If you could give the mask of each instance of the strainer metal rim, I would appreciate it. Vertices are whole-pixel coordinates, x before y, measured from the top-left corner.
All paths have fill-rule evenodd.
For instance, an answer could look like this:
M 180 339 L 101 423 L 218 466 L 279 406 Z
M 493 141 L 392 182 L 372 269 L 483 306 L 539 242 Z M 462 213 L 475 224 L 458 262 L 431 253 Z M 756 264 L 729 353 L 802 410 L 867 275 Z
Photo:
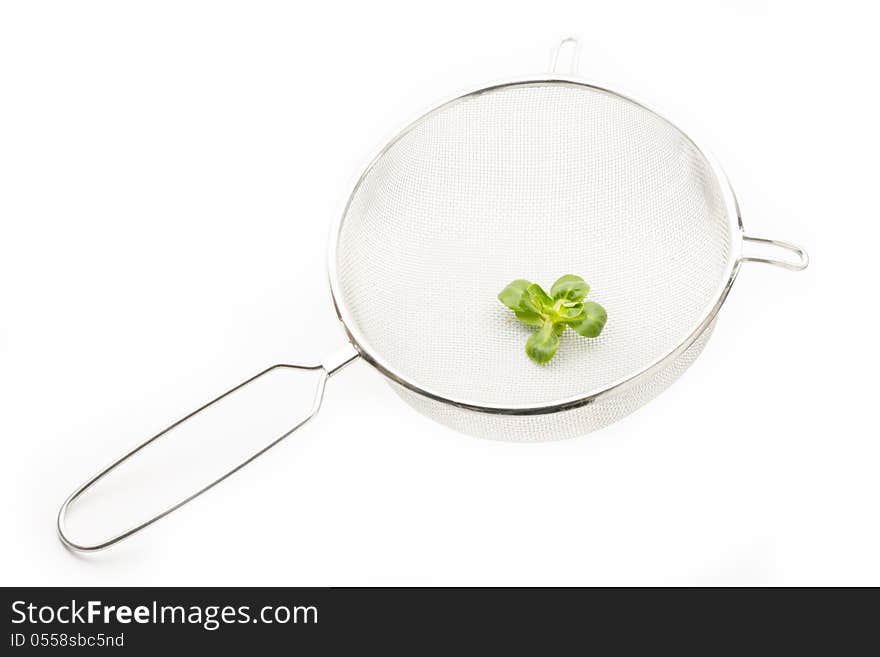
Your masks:
M 501 415 L 538 415 L 574 409 L 624 392 L 665 367 L 691 346 L 716 317 L 736 278 L 742 261 L 743 228 L 736 197 L 727 177 L 717 160 L 691 136 L 661 113 L 628 95 L 574 76 L 547 74 L 515 78 L 459 94 L 434 106 L 403 127 L 372 157 L 357 179 L 341 213 L 332 225 L 328 253 L 328 271 L 331 295 L 338 318 L 351 344 L 364 360 L 393 382 L 427 398 L 467 410 Z M 729 255 L 718 287 L 702 316 L 685 339 L 668 352 L 640 370 L 600 388 L 582 394 L 538 404 L 517 404 L 501 406 L 445 395 L 412 379 L 384 360 L 358 328 L 356 322 L 347 309 L 338 276 L 337 261 L 339 239 L 348 213 L 355 196 L 374 167 L 395 144 L 430 116 L 470 98 L 506 88 L 533 85 L 569 85 L 606 93 L 631 103 L 657 116 L 688 140 L 706 160 L 717 182 L 728 220 Z

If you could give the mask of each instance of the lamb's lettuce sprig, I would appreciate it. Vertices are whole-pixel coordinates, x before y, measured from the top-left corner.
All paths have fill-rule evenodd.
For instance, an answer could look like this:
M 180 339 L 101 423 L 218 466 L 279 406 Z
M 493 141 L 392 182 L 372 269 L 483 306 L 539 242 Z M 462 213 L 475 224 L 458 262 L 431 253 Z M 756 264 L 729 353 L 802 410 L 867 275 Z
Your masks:
M 517 318 L 525 324 L 537 328 L 526 341 L 526 354 L 536 363 L 545 364 L 553 358 L 559 346 L 559 338 L 568 326 L 584 337 L 593 338 L 599 336 L 607 321 L 607 313 L 601 305 L 593 301 L 584 301 L 591 288 L 581 277 L 569 274 L 558 279 L 552 286 L 549 295 L 539 284 L 523 279 L 512 280 L 498 295 L 499 300 L 514 312 Z

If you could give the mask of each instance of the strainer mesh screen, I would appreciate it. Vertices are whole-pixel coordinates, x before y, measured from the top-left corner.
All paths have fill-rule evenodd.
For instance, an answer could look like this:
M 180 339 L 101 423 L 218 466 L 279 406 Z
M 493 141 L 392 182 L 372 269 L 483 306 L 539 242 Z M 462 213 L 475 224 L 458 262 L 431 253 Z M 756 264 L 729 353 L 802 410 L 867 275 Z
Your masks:
M 704 156 L 678 129 L 645 108 L 612 93 L 577 84 L 541 82 L 502 87 L 456 101 L 430 113 L 390 146 L 369 170 L 353 194 L 340 231 L 336 262 L 339 296 L 364 347 L 413 383 L 446 397 L 494 406 L 541 404 L 598 391 L 641 370 L 679 345 L 705 316 L 723 284 L 730 251 L 730 221 L 715 174 Z M 555 358 L 545 367 L 530 362 L 523 349 L 530 332 L 495 297 L 510 280 L 523 277 L 549 287 L 558 276 L 569 273 L 580 275 L 593 287 L 589 296 L 607 308 L 609 320 L 599 339 L 587 340 L 567 330 Z
M 675 381 L 693 362 L 702 351 L 714 328 L 714 321 L 687 350 L 665 367 L 627 391 L 576 409 L 545 414 L 525 416 L 505 415 L 471 411 L 433 400 L 413 392 L 398 384 L 391 384 L 395 391 L 415 409 L 439 422 L 464 433 L 485 438 L 519 442 L 539 442 L 574 437 L 605 427 L 621 419 L 655 397 Z

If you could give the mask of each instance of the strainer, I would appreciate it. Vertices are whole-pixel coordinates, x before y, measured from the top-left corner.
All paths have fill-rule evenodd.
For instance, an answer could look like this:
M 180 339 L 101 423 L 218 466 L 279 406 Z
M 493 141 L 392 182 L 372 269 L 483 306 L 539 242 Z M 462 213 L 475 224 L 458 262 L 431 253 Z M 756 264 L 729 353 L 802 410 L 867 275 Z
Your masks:
M 513 441 L 541 441 L 584 434 L 614 422 L 650 400 L 681 375 L 705 347 L 721 307 L 743 262 L 757 261 L 799 271 L 808 265 L 805 251 L 788 243 L 744 236 L 735 196 L 718 164 L 688 136 L 663 117 L 627 96 L 584 81 L 559 71 L 560 53 L 576 52 L 576 41 L 567 38 L 558 48 L 551 74 L 496 84 L 453 98 L 415 120 L 378 153 L 359 179 L 332 234 L 329 261 L 331 296 L 349 344 L 315 365 L 276 364 L 230 390 L 133 449 L 76 490 L 63 504 L 58 515 L 58 534 L 69 548 L 85 551 L 105 548 L 149 525 L 203 493 L 297 430 L 318 412 L 327 380 L 359 356 L 381 373 L 403 399 L 425 415 L 468 434 Z M 64 523 L 69 506 L 95 482 L 174 427 L 270 371 L 280 368 L 315 370 L 318 384 L 312 409 L 295 427 L 218 479 L 159 514 L 101 543 L 83 546 L 68 539 Z M 507 282 L 522 277 L 547 283 L 568 272 L 584 275 L 593 288 L 592 296 L 608 310 L 609 321 L 600 337 L 590 341 L 567 331 L 556 357 L 546 366 L 535 365 L 522 350 L 528 332 L 495 297 Z M 756 242 L 789 253 L 785 260 L 746 254 L 743 247 Z

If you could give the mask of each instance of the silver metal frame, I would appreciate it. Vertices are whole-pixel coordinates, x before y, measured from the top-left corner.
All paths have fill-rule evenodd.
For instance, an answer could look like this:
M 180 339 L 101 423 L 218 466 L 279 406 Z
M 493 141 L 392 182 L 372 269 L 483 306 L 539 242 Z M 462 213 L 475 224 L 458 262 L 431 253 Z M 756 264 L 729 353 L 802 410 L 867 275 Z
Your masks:
M 93 485 L 110 473 L 114 469 L 163 436 L 213 405 L 247 386 L 268 373 L 283 368 L 314 371 L 324 369 L 321 365 L 276 364 L 267 368 L 216 397 L 138 445 L 103 469 L 71 493 L 61 506 L 57 518 L 57 530 L 59 538 L 69 549 L 85 552 L 102 550 L 146 528 L 209 490 L 263 454 L 314 417 L 320 408 L 328 375 L 327 371 L 322 371 L 317 384 L 313 405 L 307 415 L 292 428 L 221 476 L 202 488 L 149 519 L 100 543 L 89 545 L 83 545 L 75 542 L 67 536 L 66 519 L 70 506 Z
M 574 409 L 624 391 L 662 368 L 690 347 L 716 317 L 728 294 L 743 262 L 761 262 L 796 271 L 806 268 L 809 260 L 804 250 L 786 242 L 744 235 L 736 198 L 726 176 L 717 161 L 674 124 L 657 112 L 625 95 L 575 77 L 579 44 L 575 38 L 569 36 L 560 43 L 553 56 L 550 74 L 521 78 L 484 87 L 459 95 L 436 106 L 406 126 L 373 157 L 358 179 L 341 215 L 334 224 L 330 240 L 328 267 L 331 296 L 337 314 L 350 343 L 316 365 L 282 364 L 273 365 L 223 393 L 136 446 L 78 487 L 59 508 L 56 525 L 60 540 L 69 549 L 80 552 L 92 552 L 107 548 L 137 533 L 197 498 L 250 463 L 302 427 L 317 414 L 322 402 L 327 379 L 360 356 L 387 378 L 425 397 L 461 408 L 487 413 L 510 415 L 536 415 Z M 450 397 L 409 378 L 379 356 L 359 330 L 346 308 L 336 269 L 338 240 L 353 198 L 376 163 L 391 147 L 428 117 L 468 98 L 511 87 L 532 85 L 569 85 L 586 88 L 616 96 L 650 111 L 677 130 L 699 150 L 709 163 L 719 183 L 730 223 L 729 227 L 730 257 L 724 274 L 711 303 L 707 306 L 703 317 L 678 346 L 641 370 L 608 386 L 571 397 L 536 405 L 494 406 L 467 399 Z M 66 522 L 71 505 L 90 488 L 116 468 L 154 442 L 208 408 L 278 368 L 319 372 L 312 409 L 293 427 L 210 483 L 145 521 L 98 543 L 85 545 L 69 539 Z M 783 260 L 742 254 L 746 243 L 758 243 L 783 249 L 793 253 L 798 260 Z M 572 49 L 569 71 L 565 74 L 558 73 L 559 62 L 565 49 Z
M 61 506 L 57 515 L 56 526 L 58 535 L 63 544 L 70 549 L 79 552 L 92 552 L 105 549 L 144 529 L 208 491 L 268 451 L 310 421 L 320 410 L 327 380 L 358 357 L 351 349 L 342 349 L 318 364 L 311 365 L 295 364 L 274 364 L 216 397 L 136 446 L 104 468 L 71 493 Z M 254 382 L 265 375 L 280 369 L 307 371 L 318 371 L 320 375 L 317 381 L 312 405 L 307 414 L 292 427 L 265 446 L 208 484 L 147 520 L 98 543 L 87 545 L 80 544 L 69 538 L 66 526 L 66 519 L 71 505 L 92 486 L 126 461 L 169 432 L 185 423 L 203 411 Z
M 470 91 L 439 104 L 406 126 L 389 142 L 376 153 L 358 179 L 341 215 L 335 222 L 329 243 L 328 266 L 330 287 L 337 315 L 352 345 L 364 359 L 388 378 L 414 392 L 431 399 L 472 411 L 505 415 L 538 415 L 574 409 L 625 391 L 660 370 L 691 346 L 716 317 L 736 278 L 741 263 L 751 261 L 771 264 L 795 271 L 806 268 L 808 259 L 804 250 L 786 242 L 745 236 L 736 197 L 727 177 L 717 160 L 713 156 L 662 114 L 628 96 L 571 75 L 554 74 L 519 78 Z M 641 370 L 601 388 L 584 392 L 580 395 L 537 404 L 507 405 L 503 406 L 487 404 L 471 399 L 451 397 L 412 379 L 381 357 L 358 328 L 354 319 L 347 310 L 336 267 L 338 242 L 352 201 L 371 170 L 397 142 L 431 116 L 467 99 L 506 88 L 532 86 L 565 85 L 586 88 L 618 97 L 651 112 L 685 137 L 705 157 L 718 181 L 729 222 L 730 254 L 723 278 L 705 311 L 703 317 L 677 346 Z M 798 256 L 798 262 L 743 256 L 743 242 L 760 242 L 792 251 Z M 570 37 L 562 41 L 553 60 L 556 67 L 562 49 L 574 39 Z

